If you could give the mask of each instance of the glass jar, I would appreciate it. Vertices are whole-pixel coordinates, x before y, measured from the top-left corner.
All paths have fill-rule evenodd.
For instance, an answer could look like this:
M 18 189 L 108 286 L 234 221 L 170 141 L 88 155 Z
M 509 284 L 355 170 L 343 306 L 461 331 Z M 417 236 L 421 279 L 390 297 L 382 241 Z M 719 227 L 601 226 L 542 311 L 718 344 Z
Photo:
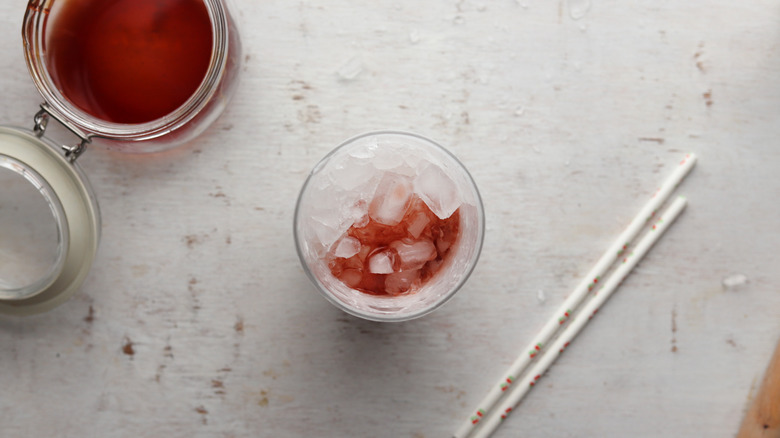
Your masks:
M 53 80 L 47 60 L 47 27 L 69 0 L 30 0 L 23 24 L 23 38 L 26 61 L 33 80 L 44 100 L 39 111 L 33 118 L 33 129 L 0 126 L 0 215 L 0 314 L 26 315 L 46 311 L 65 301 L 80 288 L 95 258 L 100 236 L 100 212 L 90 184 L 76 160 L 89 144 L 134 153 L 163 151 L 191 140 L 204 131 L 223 111 L 236 88 L 241 60 L 241 44 L 235 21 L 226 0 L 202 0 L 208 15 L 212 33 L 211 51 L 204 78 L 186 101 L 171 112 L 144 123 L 116 123 L 96 117 L 71 102 Z M 78 138 L 73 146 L 60 146 L 44 136 L 51 119 L 58 121 Z
M 35 85 L 45 101 L 41 110 L 62 122 L 82 139 L 83 147 L 74 149 L 71 153 L 79 153 L 88 142 L 127 152 L 155 152 L 171 148 L 193 139 L 202 132 L 221 114 L 235 90 L 241 63 L 241 45 L 238 29 L 229 4 L 224 0 L 202 0 L 210 18 L 212 37 L 212 52 L 204 79 L 194 93 L 179 107 L 167 115 L 144 123 L 113 123 L 93 116 L 69 101 L 58 88 L 53 80 L 47 60 L 47 24 L 55 20 L 61 4 L 67 4 L 67 0 L 30 0 L 24 18 L 22 32 L 26 62 Z
M 2 224 L 0 235 L 0 313 L 24 315 L 46 311 L 63 302 L 75 293 L 83 282 L 96 255 L 100 234 L 100 213 L 90 184 L 78 165 L 63 156 L 55 143 L 28 130 L 16 128 L 0 126 L 0 199 L 0 217 Z

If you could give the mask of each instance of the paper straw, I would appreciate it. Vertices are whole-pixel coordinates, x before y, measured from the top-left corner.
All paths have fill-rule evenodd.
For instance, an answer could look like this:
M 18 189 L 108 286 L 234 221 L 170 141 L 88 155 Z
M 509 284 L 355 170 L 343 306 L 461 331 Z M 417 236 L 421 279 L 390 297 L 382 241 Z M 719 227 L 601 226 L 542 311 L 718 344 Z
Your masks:
M 630 272 L 678 216 L 687 204 L 685 198 L 679 196 L 639 241 L 633 251 L 624 257 L 621 263 L 594 296 L 572 320 L 550 347 L 530 369 L 518 385 L 512 388 L 503 401 L 497 405 L 498 409 L 490 413 L 481 426 L 474 434 L 474 438 L 485 438 L 489 436 L 536 383 L 552 364 L 569 345 L 573 339 L 623 281 Z
M 516 378 L 529 364 L 551 338 L 570 317 L 573 310 L 577 308 L 592 289 L 601 281 L 601 277 L 619 257 L 623 255 L 629 245 L 661 206 L 665 203 L 673 191 L 681 182 L 694 166 L 696 161 L 696 156 L 691 153 L 684 157 L 672 173 L 639 212 L 628 226 L 603 255 L 596 264 L 569 296 L 555 313 L 553 318 L 547 322 L 540 332 L 523 351 L 528 352 L 520 355 L 510 367 L 505 374 L 478 405 L 472 416 L 460 426 L 452 438 L 465 438 L 510 386 Z

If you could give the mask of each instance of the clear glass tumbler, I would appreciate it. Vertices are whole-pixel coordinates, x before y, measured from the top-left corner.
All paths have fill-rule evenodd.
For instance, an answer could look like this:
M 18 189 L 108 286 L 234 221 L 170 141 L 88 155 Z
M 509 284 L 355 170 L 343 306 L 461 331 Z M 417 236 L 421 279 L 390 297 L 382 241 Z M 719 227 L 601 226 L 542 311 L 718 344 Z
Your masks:
M 352 315 L 374 321 L 404 321 L 428 314 L 450 299 L 466 281 L 476 265 L 482 246 L 484 231 L 484 212 L 478 189 L 466 168 L 447 150 L 430 139 L 411 133 L 392 131 L 380 131 L 363 134 L 348 140 L 333 150 L 314 167 L 300 192 L 294 218 L 294 236 L 299 257 L 308 276 L 320 292 L 334 305 Z

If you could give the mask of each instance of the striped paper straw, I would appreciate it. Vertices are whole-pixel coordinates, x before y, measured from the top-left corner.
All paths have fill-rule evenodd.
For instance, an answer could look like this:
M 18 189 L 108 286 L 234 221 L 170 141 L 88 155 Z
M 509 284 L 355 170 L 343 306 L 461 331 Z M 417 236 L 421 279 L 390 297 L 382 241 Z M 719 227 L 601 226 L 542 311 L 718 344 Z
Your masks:
M 623 281 L 629 273 L 679 215 L 687 204 L 685 198 L 679 196 L 639 241 L 631 253 L 626 255 L 610 277 L 576 316 L 540 359 L 530 368 L 525 378 L 508 393 L 506 398 L 498 406 L 482 423 L 481 427 L 477 429 L 474 438 L 485 438 L 489 436 L 536 383 L 552 364 L 569 345 L 573 339 Z
M 465 438 L 482 419 L 487 411 L 497 402 L 517 377 L 543 349 L 545 345 L 569 318 L 573 310 L 577 308 L 593 288 L 597 286 L 604 274 L 616 260 L 624 254 L 628 246 L 671 195 L 673 191 L 687 175 L 696 163 L 696 156 L 692 153 L 684 157 L 672 173 L 644 206 L 621 235 L 617 238 L 582 281 L 574 290 L 555 313 L 553 318 L 547 322 L 540 332 L 525 349 L 525 353 L 520 355 L 479 404 L 473 415 L 459 427 L 452 438 Z

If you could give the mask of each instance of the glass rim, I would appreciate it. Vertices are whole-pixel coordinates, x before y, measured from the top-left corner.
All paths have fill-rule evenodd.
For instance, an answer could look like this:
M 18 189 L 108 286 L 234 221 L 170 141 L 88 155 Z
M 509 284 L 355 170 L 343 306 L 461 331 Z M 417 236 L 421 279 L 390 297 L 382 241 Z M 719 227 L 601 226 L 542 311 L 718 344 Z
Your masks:
M 411 132 L 399 130 L 379 130 L 365 132 L 347 139 L 334 148 L 328 153 L 312 168 L 302 186 L 297 197 L 293 220 L 293 235 L 297 254 L 305 273 L 321 295 L 335 306 L 351 315 L 368 320 L 380 322 L 400 322 L 415 319 L 426 315 L 438 309 L 451 299 L 465 284 L 472 274 L 478 263 L 483 245 L 485 232 L 485 213 L 481 195 L 475 181 L 465 165 L 450 151 L 430 138 Z M 457 283 L 447 293 L 443 294 L 431 305 L 407 314 L 397 315 L 365 312 L 347 305 L 336 297 L 314 274 L 308 264 L 302 251 L 302 239 L 299 232 L 301 202 L 313 176 L 338 152 L 349 145 L 361 139 L 379 135 L 393 135 L 413 137 L 431 145 L 444 152 L 447 157 L 453 160 L 464 173 L 474 193 L 476 203 L 478 227 L 474 254 L 469 260 L 468 266 Z
M 52 197 L 56 197 L 62 209 L 61 226 L 63 227 L 62 234 L 67 236 L 67 241 L 63 241 L 64 264 L 59 268 L 53 282 L 48 281 L 40 283 L 40 289 L 27 291 L 21 295 L 0 297 L 0 313 L 21 316 L 42 312 L 50 309 L 66 300 L 76 292 L 83 283 L 96 256 L 101 233 L 100 211 L 92 187 L 78 164 L 70 162 L 60 153 L 56 144 L 44 137 L 37 137 L 33 131 L 0 125 L 0 153 L 24 164 L 26 169 L 32 169 L 46 181 Z
M 26 64 L 36 88 L 50 108 L 85 132 L 91 137 L 104 138 L 114 140 L 134 141 L 149 140 L 163 136 L 187 124 L 208 104 L 216 91 L 226 69 L 230 32 L 226 7 L 221 0 L 202 0 L 208 12 L 212 29 L 212 47 L 210 59 L 206 74 L 197 89 L 183 104 L 165 116 L 144 123 L 122 123 L 110 122 L 96 117 L 77 107 L 64 97 L 50 77 L 44 55 L 47 46 L 44 38 L 46 25 L 52 5 L 56 0 L 29 0 L 23 21 L 22 36 Z
M 16 300 L 25 299 L 35 295 L 52 284 L 60 274 L 65 264 L 65 256 L 70 244 L 70 234 L 64 210 L 59 198 L 47 180 L 32 167 L 12 156 L 6 155 L 0 152 L 0 172 L 8 171 L 23 179 L 29 184 L 34 187 L 43 198 L 49 208 L 56 226 L 58 243 L 55 259 L 39 278 L 14 287 L 0 287 L 0 300 Z

